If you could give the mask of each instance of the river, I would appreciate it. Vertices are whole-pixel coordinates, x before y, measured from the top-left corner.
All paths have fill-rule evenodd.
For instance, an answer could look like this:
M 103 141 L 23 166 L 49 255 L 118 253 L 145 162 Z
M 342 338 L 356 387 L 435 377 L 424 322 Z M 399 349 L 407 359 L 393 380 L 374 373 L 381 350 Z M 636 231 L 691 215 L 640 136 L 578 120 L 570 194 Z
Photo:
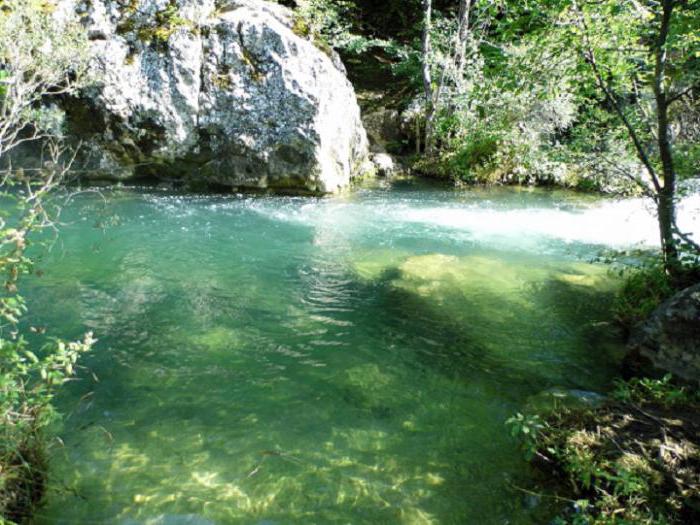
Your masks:
M 504 422 L 539 393 L 552 388 L 606 392 L 616 372 L 622 346 L 609 324 L 611 297 L 619 281 L 607 265 L 593 262 L 602 252 L 652 246 L 657 238 L 654 220 L 641 201 L 604 199 L 561 191 L 502 188 L 457 190 L 410 181 L 370 186 L 330 198 L 187 195 L 153 189 L 111 189 L 74 196 L 63 211 L 61 234 L 39 262 L 44 274 L 27 282 L 31 322 L 57 336 L 75 337 L 91 329 L 99 341 L 58 401 L 65 420 L 59 430 L 63 445 L 52 448 L 53 467 L 48 505 L 39 511 L 39 523 L 149 525 L 336 523 L 467 524 L 525 524 L 546 522 L 552 509 L 519 491 L 533 476 Z M 697 214 L 684 212 L 687 229 L 698 229 Z

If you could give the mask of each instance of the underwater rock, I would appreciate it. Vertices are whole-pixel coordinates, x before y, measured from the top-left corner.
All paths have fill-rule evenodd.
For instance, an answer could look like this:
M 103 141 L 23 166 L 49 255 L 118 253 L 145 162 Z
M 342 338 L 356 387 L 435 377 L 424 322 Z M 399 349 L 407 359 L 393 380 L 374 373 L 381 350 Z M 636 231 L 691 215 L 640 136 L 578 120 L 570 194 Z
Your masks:
M 135 2 L 93 0 L 76 2 L 76 8 L 92 38 L 92 71 L 99 81 L 76 98 L 63 101 L 70 131 L 83 142 L 81 167 L 95 178 L 124 179 L 148 176 L 241 188 L 266 188 L 331 193 L 345 186 L 367 166 L 368 144 L 353 87 L 333 58 L 294 31 L 293 12 L 280 5 L 259 0 L 234 0 L 223 3 L 210 0 L 143 0 Z
M 398 267 L 402 261 L 410 257 L 411 253 L 395 248 L 389 249 L 381 249 L 365 250 L 359 249 L 353 250 L 349 263 L 358 278 L 366 282 L 378 281 L 389 274 L 396 273 Z
M 455 256 L 443 254 L 429 254 L 409 257 L 398 266 L 398 278 L 393 281 L 393 286 L 442 303 L 450 298 L 460 300 L 486 294 L 522 303 L 525 308 L 529 303 L 527 297 L 518 293 L 526 283 L 543 277 L 547 273 L 542 269 L 524 268 L 506 263 L 500 259 L 483 256 Z
M 576 389 L 566 389 L 558 387 L 554 387 L 529 397 L 526 404 L 526 411 L 531 413 L 546 414 L 564 408 L 572 409 L 587 408 L 595 408 L 601 405 L 607 398 L 603 395 L 595 392 Z
M 688 381 L 700 383 L 700 283 L 682 291 L 659 306 L 647 321 L 638 326 L 630 338 L 628 363 L 635 361 L 642 361 L 663 372 L 668 372 Z

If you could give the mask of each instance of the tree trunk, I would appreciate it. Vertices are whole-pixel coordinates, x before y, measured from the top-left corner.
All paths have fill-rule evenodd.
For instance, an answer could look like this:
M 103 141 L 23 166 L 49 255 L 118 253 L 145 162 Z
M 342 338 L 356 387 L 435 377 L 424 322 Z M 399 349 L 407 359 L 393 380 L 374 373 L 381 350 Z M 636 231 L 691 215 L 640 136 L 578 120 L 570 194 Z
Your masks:
M 432 123 L 434 116 L 433 91 L 431 68 L 430 60 L 431 62 L 432 49 L 430 33 L 432 28 L 432 0 L 423 0 L 423 30 L 422 43 L 423 63 L 422 67 L 423 81 L 426 109 L 426 128 L 425 147 L 426 151 L 430 151 Z
M 676 241 L 674 235 L 675 213 L 675 201 L 673 195 L 664 191 L 659 197 L 657 203 L 657 210 L 664 265 L 666 272 L 672 277 L 677 276 L 680 266 Z
M 468 39 L 470 32 L 469 26 L 472 3 L 473 0 L 460 0 L 459 17 L 459 30 L 456 54 L 455 57 L 457 80 L 460 83 L 466 64 L 466 55 Z
M 674 235 L 674 228 L 676 216 L 675 198 L 676 188 L 676 177 L 673 160 L 668 112 L 669 100 L 666 85 L 666 75 L 667 59 L 666 42 L 668 37 L 675 0 L 663 0 L 662 7 L 661 23 L 655 51 L 655 69 L 653 89 L 657 108 L 657 141 L 663 174 L 663 185 L 658 194 L 657 208 L 662 248 L 665 268 L 668 274 L 672 276 L 676 275 L 680 269 L 678 249 Z

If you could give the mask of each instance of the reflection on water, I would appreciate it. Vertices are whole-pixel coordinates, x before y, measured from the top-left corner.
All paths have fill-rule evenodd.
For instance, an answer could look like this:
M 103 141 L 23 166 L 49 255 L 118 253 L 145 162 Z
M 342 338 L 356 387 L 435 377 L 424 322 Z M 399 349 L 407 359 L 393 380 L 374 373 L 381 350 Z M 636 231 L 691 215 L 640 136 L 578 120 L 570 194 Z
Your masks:
M 184 524 L 237 523 L 269 524 L 298 523 L 540 523 L 548 513 L 544 505 L 533 507 L 513 487 L 527 478 L 528 469 L 503 424 L 532 395 L 552 387 L 603 390 L 614 371 L 614 355 L 620 347 L 603 326 L 614 281 L 603 267 L 586 263 L 601 247 L 653 242 L 654 231 L 638 202 L 598 202 L 566 193 L 505 190 L 458 192 L 413 187 L 409 185 L 325 199 L 222 197 L 186 197 L 161 193 L 113 190 L 104 201 L 90 195 L 74 200 L 64 216 L 69 224 L 44 264 L 46 275 L 31 284 L 29 297 L 35 322 L 61 328 L 59 335 L 69 337 L 91 328 L 100 340 L 78 382 L 72 384 L 59 403 L 68 416 L 61 433 L 65 446 L 56 448 L 51 496 L 40 520 L 45 523 Z

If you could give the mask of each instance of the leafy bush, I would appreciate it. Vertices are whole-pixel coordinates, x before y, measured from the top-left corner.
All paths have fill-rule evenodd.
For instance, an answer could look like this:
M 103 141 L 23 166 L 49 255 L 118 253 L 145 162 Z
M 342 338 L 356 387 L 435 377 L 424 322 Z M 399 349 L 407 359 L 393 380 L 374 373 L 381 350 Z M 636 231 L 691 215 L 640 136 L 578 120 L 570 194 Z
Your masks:
M 83 340 L 67 343 L 57 341 L 45 345 L 35 353 L 27 341 L 20 336 L 13 338 L 0 338 L 0 503 L 0 516 L 15 522 L 22 522 L 32 515 L 34 509 L 42 500 L 48 465 L 46 458 L 47 439 L 44 433 L 46 428 L 58 415 L 51 404 L 56 390 L 73 376 L 79 355 L 90 349 L 95 341 L 89 332 Z
M 329 2 L 328 0 L 301 0 L 297 2 L 293 29 L 295 33 L 311 40 L 324 52 L 329 53 L 333 50 L 340 50 L 353 54 L 361 54 L 373 48 L 378 47 L 393 49 L 397 43 L 382 39 L 366 36 L 356 30 L 355 24 L 359 17 L 358 7 L 355 2 L 348 0 L 341 0 Z
M 538 415 L 525 415 L 518 413 L 506 421 L 506 425 L 510 426 L 511 435 L 521 440 L 521 446 L 527 460 L 531 460 L 537 452 L 538 441 L 541 431 L 545 428 L 545 424 Z
M 641 404 L 650 401 L 661 404 L 666 407 L 681 406 L 700 401 L 697 391 L 693 391 L 688 387 L 675 384 L 671 374 L 667 374 L 662 379 L 644 378 L 634 378 L 628 381 L 617 380 L 612 396 L 616 399 L 625 402 Z
M 0 516 L 13 521 L 22 521 L 30 515 L 34 506 L 41 500 L 46 473 L 46 441 L 44 431 L 57 415 L 52 404 L 56 389 L 73 377 L 78 357 L 92 347 L 94 340 L 90 332 L 80 341 L 68 342 L 44 338 L 42 329 L 24 326 L 21 322 L 28 308 L 18 289 L 20 278 L 32 271 L 33 263 L 26 253 L 31 237 L 50 222 L 47 210 L 47 193 L 53 186 L 42 177 L 26 178 L 18 183 L 19 174 L 12 174 L 4 181 L 0 197 L 4 205 L 4 216 L 0 216 L 0 275 L 5 275 L 4 292 L 0 299 Z M 19 191 L 15 186 L 24 185 L 24 191 Z

